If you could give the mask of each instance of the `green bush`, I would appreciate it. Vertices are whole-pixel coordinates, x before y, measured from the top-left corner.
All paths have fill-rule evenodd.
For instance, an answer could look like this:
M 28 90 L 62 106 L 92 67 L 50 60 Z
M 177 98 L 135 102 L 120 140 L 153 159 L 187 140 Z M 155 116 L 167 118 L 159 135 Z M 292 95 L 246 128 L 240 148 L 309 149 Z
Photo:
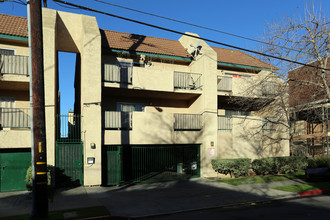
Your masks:
M 328 157 L 318 157 L 320 158 L 316 158 L 308 159 L 308 168 L 325 168 L 330 167 L 330 158 Z
M 247 158 L 241 158 L 237 159 L 216 159 L 212 160 L 212 168 L 217 172 L 223 174 L 230 174 L 232 178 L 233 177 L 245 176 L 248 174 L 251 167 L 251 159 Z
M 252 162 L 252 168 L 254 172 L 258 175 L 267 175 L 282 174 L 286 174 L 295 172 L 295 171 L 304 169 L 308 166 L 307 160 L 305 157 L 295 156 L 293 157 L 275 157 L 256 159 Z
M 33 189 L 32 188 L 32 167 L 30 166 L 27 170 L 26 176 L 25 179 L 26 185 L 29 190 Z M 51 184 L 51 166 L 49 165 L 47 165 L 47 185 L 50 186 Z

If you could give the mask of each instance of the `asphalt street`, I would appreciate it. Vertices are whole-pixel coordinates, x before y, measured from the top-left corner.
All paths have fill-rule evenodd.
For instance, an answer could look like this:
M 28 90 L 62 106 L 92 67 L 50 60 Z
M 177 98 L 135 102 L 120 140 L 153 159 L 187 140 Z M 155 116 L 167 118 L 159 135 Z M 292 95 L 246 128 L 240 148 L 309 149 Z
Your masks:
M 146 218 L 141 218 L 144 219 L 175 220 L 192 219 L 203 219 L 207 220 L 218 219 L 224 220 L 229 219 L 239 220 L 246 219 L 257 220 L 255 219 L 280 220 L 291 220 L 295 219 L 304 220 L 314 220 L 323 219 L 321 220 L 329 219 L 330 203 L 330 195 L 322 195 L 324 196 L 304 197 L 294 199 L 270 202 L 267 202 L 263 204 L 252 204 L 242 207 L 221 208 L 187 212 L 180 213 L 162 216 L 158 216 Z

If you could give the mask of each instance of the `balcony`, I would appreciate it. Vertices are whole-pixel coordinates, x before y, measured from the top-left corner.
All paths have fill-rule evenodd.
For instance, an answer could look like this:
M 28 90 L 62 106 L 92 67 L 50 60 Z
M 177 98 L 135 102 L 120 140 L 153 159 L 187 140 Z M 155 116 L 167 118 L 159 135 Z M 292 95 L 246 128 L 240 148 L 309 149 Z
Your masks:
M 157 69 L 145 67 L 141 67 L 129 65 L 125 66 L 119 66 L 111 64 L 103 63 L 102 66 L 104 87 L 121 88 L 125 88 L 139 90 L 164 91 L 162 92 L 186 92 L 200 94 L 202 89 L 202 75 L 197 73 L 181 72 L 161 69 Z
M 201 80 L 202 74 L 194 73 L 182 72 L 174 71 L 174 88 L 179 89 L 198 90 L 196 89 L 200 90 L 202 89 L 202 85 Z
M 218 89 L 219 95 L 230 95 L 244 97 L 267 97 L 274 96 L 276 93 L 278 87 L 278 83 L 273 81 L 261 81 L 256 77 L 240 77 L 222 76 L 218 76 Z
M 193 143 L 198 141 L 201 136 L 202 122 L 200 114 L 177 114 L 153 112 L 126 112 L 104 111 L 104 122 L 105 144 L 156 144 Z
M 218 130 L 221 131 L 231 131 L 233 126 L 232 121 L 232 116 L 220 115 L 218 117 Z
M 21 75 L 28 76 L 28 56 L 12 55 L 1 55 L 0 53 L 0 74 L 2 75 L 6 74 L 15 75 Z
M 30 128 L 30 109 L 26 108 L 0 108 L 0 120 L 1 128 Z

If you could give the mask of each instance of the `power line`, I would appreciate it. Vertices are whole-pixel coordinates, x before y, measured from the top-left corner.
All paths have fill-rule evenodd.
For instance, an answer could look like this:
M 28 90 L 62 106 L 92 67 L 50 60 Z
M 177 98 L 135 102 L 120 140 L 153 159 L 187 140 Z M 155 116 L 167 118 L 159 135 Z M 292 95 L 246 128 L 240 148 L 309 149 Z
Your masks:
M 170 32 L 177 34 L 186 36 L 206 41 L 216 44 L 232 48 L 239 50 L 264 56 L 272 58 L 301 65 L 306 66 L 312 67 L 318 69 L 330 71 L 330 69 L 328 69 L 303 63 L 297 61 L 291 60 L 284 58 L 278 57 L 260 52 L 228 44 L 223 43 L 213 40 L 201 37 L 196 36 L 178 31 L 171 29 L 151 24 L 136 20 L 105 12 L 94 9 L 87 7 L 64 1 L 60 0 L 53 0 L 53 1 L 68 5 L 84 10 L 98 13 L 106 15 L 120 19 L 132 22 L 151 27 Z
M 299 50 L 294 49 L 279 45 L 276 45 L 271 43 L 258 40 L 252 38 L 246 37 L 240 35 L 234 34 L 227 32 L 215 29 L 208 27 L 203 26 L 194 24 L 188 22 L 182 21 L 175 19 L 162 16 L 139 10 L 130 8 L 124 6 L 118 5 L 100 0 L 93 0 L 104 4 L 107 4 L 116 7 L 121 8 L 132 11 L 148 15 L 164 19 L 191 26 L 216 32 L 227 35 L 243 39 L 253 41 L 259 43 L 268 45 L 281 48 L 288 50 L 291 50 L 297 52 L 302 52 Z

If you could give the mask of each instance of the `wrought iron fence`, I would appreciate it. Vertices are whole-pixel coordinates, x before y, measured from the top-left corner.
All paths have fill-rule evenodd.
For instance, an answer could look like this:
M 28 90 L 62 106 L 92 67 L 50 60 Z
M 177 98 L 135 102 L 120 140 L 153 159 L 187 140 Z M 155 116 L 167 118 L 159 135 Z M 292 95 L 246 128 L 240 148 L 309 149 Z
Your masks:
M 233 116 L 219 115 L 218 116 L 218 130 L 223 131 L 231 131 L 233 126 L 232 117 Z
M 28 76 L 28 56 L 12 55 L 4 55 L 0 54 L 0 74 L 9 74 L 20 75 L 24 75 Z
M 158 145 L 137 146 L 127 145 L 125 146 L 104 146 L 103 157 L 106 167 L 103 167 L 103 172 L 105 172 L 104 181 L 106 185 L 117 185 L 124 182 L 157 182 L 181 179 L 186 179 L 200 176 L 200 145 Z
M 132 129 L 132 112 L 125 112 L 109 111 L 105 111 L 104 116 L 104 128 L 107 129 L 119 129 L 117 130 L 124 129 Z
M 232 91 L 232 77 L 224 76 L 219 76 L 218 79 L 220 79 L 220 80 L 217 86 L 218 91 Z
M 0 108 L 0 121 L 1 127 L 6 128 L 30 128 L 30 109 L 28 108 Z
M 57 142 L 69 142 L 80 143 L 81 141 L 81 120 L 82 116 L 80 115 L 76 115 L 72 114 L 64 115 L 56 115 L 57 133 L 57 139 L 56 137 Z
M 174 130 L 201 130 L 202 128 L 202 124 L 201 115 L 199 114 L 174 114 L 175 121 L 174 126 Z
M 174 71 L 174 88 L 187 89 L 193 90 L 202 89 L 202 84 L 201 80 L 202 74 L 197 73 L 193 73 L 183 72 Z
M 132 64 L 122 65 L 121 66 L 117 65 L 110 64 L 104 63 L 103 65 L 103 69 L 104 81 L 107 82 L 114 82 L 127 84 L 131 84 L 132 82 L 132 71 L 133 69 Z

